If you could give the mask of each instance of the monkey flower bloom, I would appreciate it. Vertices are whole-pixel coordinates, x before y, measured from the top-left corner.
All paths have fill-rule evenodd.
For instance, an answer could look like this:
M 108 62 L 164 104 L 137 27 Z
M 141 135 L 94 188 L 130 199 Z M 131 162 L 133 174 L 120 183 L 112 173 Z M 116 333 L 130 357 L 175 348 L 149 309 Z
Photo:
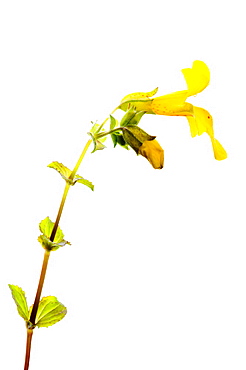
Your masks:
M 162 169 L 164 164 L 164 152 L 158 141 L 154 139 L 155 140 L 147 140 L 143 143 L 139 149 L 138 154 L 139 154 L 145 157 L 151 164 L 154 169 Z
M 154 90 L 148 93 L 136 93 L 130 94 L 123 98 L 121 106 L 121 109 L 125 110 L 127 106 L 134 106 L 139 111 L 145 111 L 146 113 L 171 116 L 185 116 L 188 120 L 192 137 L 199 135 L 205 132 L 209 135 L 211 140 L 215 159 L 220 160 L 227 158 L 227 154 L 225 150 L 219 142 L 214 136 L 213 121 L 211 114 L 203 108 L 198 107 L 186 102 L 187 98 L 196 94 L 204 90 L 208 86 L 210 79 L 210 71 L 205 63 L 197 60 L 193 62 L 192 68 L 187 68 L 182 70 L 187 86 L 187 90 L 180 91 L 170 94 L 151 99 L 150 98 L 156 94 L 157 89 Z

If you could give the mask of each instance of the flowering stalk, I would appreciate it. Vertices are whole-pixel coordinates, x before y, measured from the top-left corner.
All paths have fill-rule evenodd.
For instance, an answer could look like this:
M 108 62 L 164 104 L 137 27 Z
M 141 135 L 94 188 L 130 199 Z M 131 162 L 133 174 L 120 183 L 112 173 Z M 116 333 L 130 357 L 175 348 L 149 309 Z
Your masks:
M 41 234 L 37 239 L 45 250 L 37 291 L 33 306 L 28 308 L 24 291 L 19 286 L 9 285 L 20 316 L 25 320 L 27 329 L 26 352 L 24 370 L 28 370 L 33 332 L 35 327 L 48 327 L 61 320 L 67 313 L 66 307 L 53 296 L 41 297 L 47 269 L 50 253 L 70 243 L 64 239 L 64 235 L 59 226 L 60 221 L 70 187 L 79 182 L 93 190 L 94 186 L 91 182 L 78 175 L 77 172 L 92 142 L 94 146 L 92 153 L 105 148 L 104 142 L 107 137 L 111 137 L 114 147 L 120 146 L 126 149 L 132 148 L 138 155 L 146 158 L 155 169 L 163 169 L 164 161 L 164 151 L 154 136 L 150 135 L 138 126 L 140 121 L 145 114 L 172 116 L 183 116 L 187 118 L 190 128 L 192 137 L 206 132 L 211 140 L 215 159 L 220 160 L 227 158 L 226 152 L 214 135 L 212 116 L 205 109 L 194 106 L 186 101 L 187 98 L 200 92 L 207 87 L 210 77 L 210 73 L 206 64 L 200 61 L 194 61 L 192 68 L 182 69 L 187 85 L 187 90 L 182 91 L 154 98 L 152 97 L 157 93 L 157 89 L 146 93 L 133 93 L 125 96 L 109 117 L 105 119 L 101 125 L 94 124 L 89 133 L 91 137 L 86 143 L 77 162 L 72 171 L 61 163 L 53 161 L 48 167 L 55 169 L 65 181 L 65 186 L 56 219 L 54 223 L 48 217 L 40 222 L 39 227 Z M 113 117 L 113 113 L 119 109 L 125 113 L 120 121 Z M 104 130 L 104 125 L 110 120 L 108 131 Z

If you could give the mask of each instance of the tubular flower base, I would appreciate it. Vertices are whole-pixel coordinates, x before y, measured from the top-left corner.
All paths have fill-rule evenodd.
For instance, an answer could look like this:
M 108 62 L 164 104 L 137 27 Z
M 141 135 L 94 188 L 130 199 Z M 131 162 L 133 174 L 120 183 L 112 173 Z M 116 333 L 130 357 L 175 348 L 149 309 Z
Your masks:
M 185 116 L 188 120 L 192 137 L 199 135 L 205 132 L 209 135 L 211 140 L 215 159 L 222 160 L 227 158 L 227 154 L 224 148 L 214 136 L 213 121 L 211 114 L 203 108 L 198 107 L 186 102 L 187 98 L 201 92 L 208 86 L 210 79 L 210 71 L 205 63 L 197 60 L 193 62 L 192 68 L 188 68 L 181 70 L 187 83 L 187 90 L 180 91 L 170 94 L 151 99 L 156 94 L 157 89 L 154 90 L 148 93 L 136 93 L 130 94 L 123 98 L 121 105 L 121 109 L 125 110 L 126 106 L 134 106 L 136 110 L 145 112 L 151 114 L 174 116 Z

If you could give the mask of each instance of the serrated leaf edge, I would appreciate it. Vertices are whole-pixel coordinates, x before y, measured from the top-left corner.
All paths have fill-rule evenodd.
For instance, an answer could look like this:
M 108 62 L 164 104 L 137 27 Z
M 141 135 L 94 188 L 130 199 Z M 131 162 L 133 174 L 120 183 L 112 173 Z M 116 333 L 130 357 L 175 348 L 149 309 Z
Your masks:
M 11 291 L 12 296 L 17 308 L 17 310 L 20 316 L 26 321 L 28 321 L 29 317 L 28 307 L 27 302 L 25 295 L 25 293 L 22 289 L 22 288 L 16 285 L 8 284 L 9 287 Z M 17 292 L 17 290 L 15 290 L 15 294 L 16 292 L 21 297 L 23 302 L 26 309 L 26 312 L 24 312 L 16 299 L 13 293 L 13 289 L 14 290 L 12 287 L 17 288 L 22 292 Z

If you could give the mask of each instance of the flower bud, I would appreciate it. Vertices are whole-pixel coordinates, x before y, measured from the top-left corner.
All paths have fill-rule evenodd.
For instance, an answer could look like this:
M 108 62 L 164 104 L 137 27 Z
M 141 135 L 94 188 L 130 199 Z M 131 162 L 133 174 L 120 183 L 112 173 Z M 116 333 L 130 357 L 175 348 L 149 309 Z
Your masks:
M 155 138 L 155 137 L 148 134 L 143 130 L 139 127 L 135 125 L 129 125 L 124 128 L 122 134 L 126 144 L 130 145 L 132 149 L 134 149 L 136 153 L 141 155 L 145 157 L 151 164 L 155 169 L 159 169 L 163 168 L 164 160 L 164 151 Z
M 153 140 L 149 140 L 144 142 L 143 143 L 139 149 L 138 154 L 139 154 L 145 157 L 151 164 L 155 169 L 162 169 L 164 164 L 164 151 L 156 139 Z
M 123 136 L 123 137 L 126 143 L 131 146 L 132 150 L 133 148 L 138 155 L 139 153 L 139 149 L 146 140 L 151 140 L 155 139 L 155 136 L 152 136 L 148 134 L 143 130 L 139 127 L 135 125 L 129 125 L 125 127 L 124 128 L 122 132 Z

